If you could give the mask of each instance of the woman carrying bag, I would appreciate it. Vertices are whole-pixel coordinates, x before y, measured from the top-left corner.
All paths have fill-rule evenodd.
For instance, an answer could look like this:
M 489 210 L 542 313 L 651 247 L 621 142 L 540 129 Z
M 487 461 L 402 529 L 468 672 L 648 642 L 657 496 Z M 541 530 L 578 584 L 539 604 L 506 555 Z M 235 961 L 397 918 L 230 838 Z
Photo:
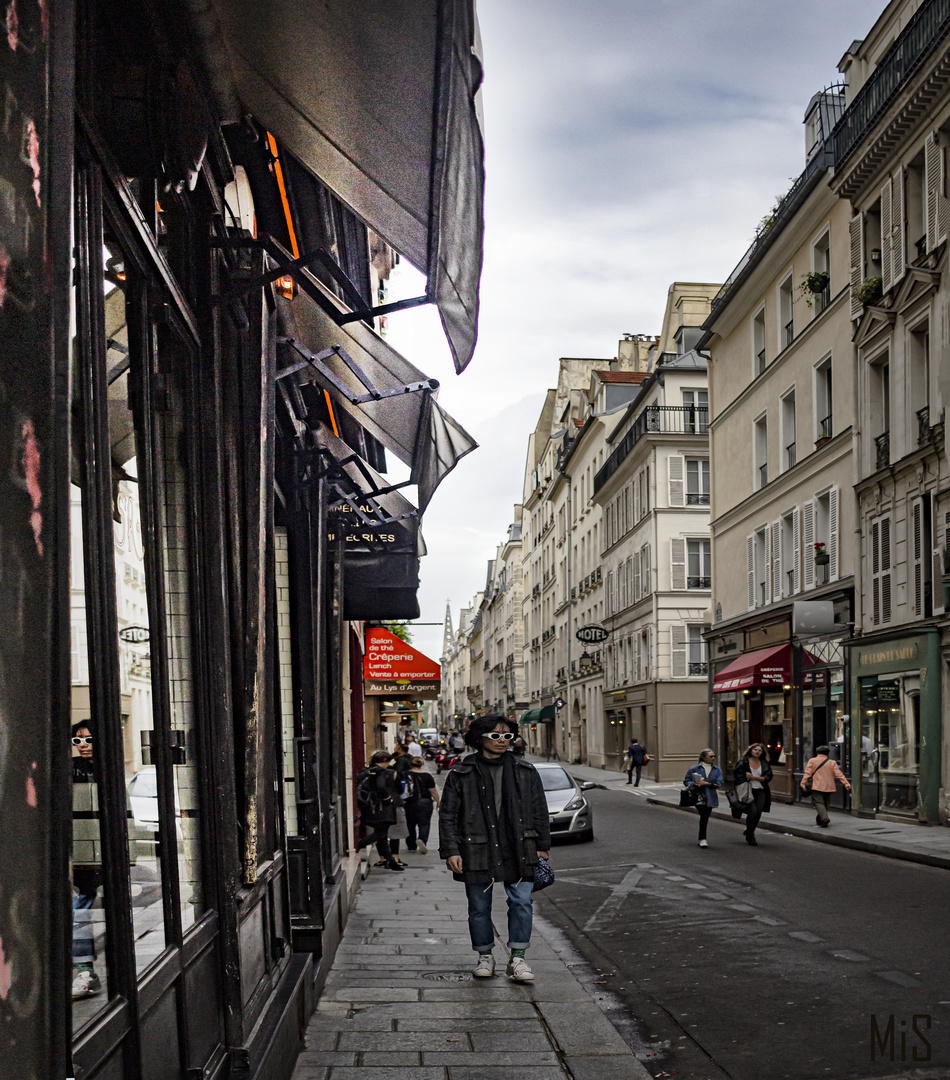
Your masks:
M 762 814 L 770 812 L 771 798 L 769 784 L 774 775 L 767 757 L 767 750 L 763 743 L 754 743 L 748 749 L 745 756 L 736 763 L 734 774 L 736 787 L 743 783 L 750 782 L 752 791 L 752 802 L 744 809 L 747 814 L 747 824 L 744 835 L 749 846 L 758 846 L 754 833 Z M 733 816 L 740 817 L 742 812 L 733 809 Z
M 708 822 L 714 807 L 718 806 L 718 789 L 723 781 L 723 774 L 715 762 L 716 755 L 712 749 L 708 748 L 701 751 L 698 765 L 691 767 L 683 780 L 687 788 L 698 789 L 702 796 L 702 800 L 695 803 L 700 818 L 698 842 L 699 848 L 708 848 L 707 835 Z

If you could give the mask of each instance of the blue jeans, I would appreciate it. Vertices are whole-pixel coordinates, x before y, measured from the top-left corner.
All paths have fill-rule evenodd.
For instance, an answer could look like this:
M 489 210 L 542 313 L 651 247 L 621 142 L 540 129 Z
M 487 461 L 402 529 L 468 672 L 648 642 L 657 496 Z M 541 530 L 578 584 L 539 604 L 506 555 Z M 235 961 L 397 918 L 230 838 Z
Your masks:
M 505 885 L 508 909 L 508 948 L 526 949 L 529 945 L 532 925 L 533 898 L 533 880 L 527 880 Z M 494 933 L 491 916 L 493 884 L 465 884 L 468 903 L 468 919 L 472 946 L 477 951 L 489 951 L 494 945 Z
M 87 963 L 91 964 L 95 962 L 97 958 L 95 947 L 94 930 L 91 911 L 97 898 L 97 892 L 87 893 L 80 892 L 73 895 L 73 964 Z

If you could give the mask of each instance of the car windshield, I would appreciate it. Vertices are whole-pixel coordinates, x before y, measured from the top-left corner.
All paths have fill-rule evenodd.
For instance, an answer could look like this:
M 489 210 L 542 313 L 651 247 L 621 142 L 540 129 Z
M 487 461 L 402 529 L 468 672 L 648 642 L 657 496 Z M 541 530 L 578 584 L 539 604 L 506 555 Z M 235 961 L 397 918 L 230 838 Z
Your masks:
M 541 778 L 544 791 L 564 790 L 574 787 L 574 782 L 568 774 L 563 770 L 559 768 L 553 769 L 538 769 Z

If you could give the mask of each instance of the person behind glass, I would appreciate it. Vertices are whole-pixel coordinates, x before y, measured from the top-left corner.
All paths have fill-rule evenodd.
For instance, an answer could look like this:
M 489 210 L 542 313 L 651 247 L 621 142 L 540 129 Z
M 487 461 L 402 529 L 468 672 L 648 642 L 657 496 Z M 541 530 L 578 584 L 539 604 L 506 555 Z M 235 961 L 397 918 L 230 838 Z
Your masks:
M 525 959 L 532 928 L 534 874 L 540 858 L 547 858 L 550 841 L 549 813 L 539 774 L 534 767 L 507 750 L 517 734 L 517 724 L 495 714 L 474 719 L 466 735 L 467 744 L 476 751 L 451 768 L 444 786 L 440 811 L 440 853 L 456 880 L 465 883 L 471 943 L 479 957 L 473 975 L 483 979 L 494 975 L 492 905 L 493 885 L 501 881 L 507 894 L 509 963 L 506 974 L 515 982 L 533 982 L 534 976 Z
M 762 814 L 770 812 L 771 798 L 769 784 L 773 777 L 773 772 L 768 759 L 766 747 L 761 743 L 753 743 L 735 766 L 734 777 L 736 786 L 747 781 L 751 783 L 753 801 L 742 811 L 733 810 L 733 817 L 741 817 L 742 812 L 747 813 L 747 823 L 744 835 L 749 846 L 757 846 L 755 831 Z
M 72 761 L 73 822 L 72 871 L 73 897 L 73 966 L 72 999 L 82 999 L 101 993 L 101 980 L 94 968 L 97 959 L 92 912 L 102 880 L 102 856 L 100 847 L 98 793 L 93 764 L 94 742 L 91 719 L 73 725 L 71 741 L 75 751 Z
M 410 775 L 414 793 L 404 804 L 408 834 L 405 847 L 409 851 L 417 851 L 426 854 L 434 805 L 439 804 L 439 795 L 433 776 L 424 770 L 424 758 L 417 756 L 412 758 L 412 767 Z
M 716 754 L 710 747 L 700 752 L 698 765 L 692 767 L 687 773 L 684 779 L 684 785 L 693 785 L 702 789 L 705 797 L 705 805 L 700 804 L 696 806 L 700 818 L 698 841 L 699 848 L 708 848 L 707 827 L 713 808 L 719 805 L 718 798 L 718 789 L 723 781 L 723 775 L 720 768 L 715 764 Z
M 362 785 L 364 781 L 371 780 L 369 786 L 374 796 L 369 807 L 361 812 L 361 821 L 372 830 L 358 841 L 357 851 L 375 843 L 383 866 L 395 871 L 404 871 L 405 867 L 394 854 L 389 837 L 389 830 L 396 822 L 396 813 L 401 787 L 400 782 L 394 769 L 387 767 L 393 756 L 387 750 L 378 750 L 372 755 L 370 766 L 359 773 L 357 777 L 358 784 Z
M 802 791 L 806 791 L 806 783 L 810 778 L 812 782 L 811 793 L 813 807 L 816 812 L 816 823 L 823 828 L 827 828 L 830 823 L 828 811 L 829 800 L 835 789 L 835 781 L 840 780 L 848 792 L 852 790 L 849 782 L 834 759 L 830 758 L 830 748 L 827 744 L 816 747 L 816 756 L 810 759 L 806 764 L 801 783 Z
M 627 763 L 628 780 L 627 783 L 635 786 L 639 786 L 642 768 L 645 762 L 645 752 L 644 748 L 637 739 L 633 739 L 628 749 L 626 757 Z M 636 775 L 636 780 L 634 784 L 633 780 L 633 774 L 635 769 Z

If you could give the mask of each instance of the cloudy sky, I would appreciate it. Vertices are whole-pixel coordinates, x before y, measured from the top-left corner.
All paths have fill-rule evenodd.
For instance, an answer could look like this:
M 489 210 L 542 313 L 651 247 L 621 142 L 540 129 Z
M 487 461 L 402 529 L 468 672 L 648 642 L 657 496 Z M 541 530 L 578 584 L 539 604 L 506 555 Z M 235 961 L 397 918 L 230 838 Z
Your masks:
M 448 599 L 456 624 L 459 610 L 484 583 L 486 563 L 504 536 L 521 493 L 527 440 L 561 356 L 613 357 L 623 332 L 658 333 L 668 286 L 675 280 L 722 282 L 750 243 L 758 221 L 804 167 L 803 113 L 812 94 L 838 80 L 837 63 L 852 41 L 865 35 L 885 0 L 799 0 L 792 6 L 775 0 L 518 0 L 478 0 L 485 60 L 486 228 L 479 343 L 467 372 L 455 377 L 434 313 L 424 308 L 390 317 L 390 342 L 441 384 L 440 402 L 481 444 L 443 483 L 425 515 L 423 529 L 429 553 L 422 563 L 421 620 L 442 622 Z M 443 641 L 440 626 L 415 629 L 414 644 L 438 659 Z M 409 272 L 392 286 L 398 295 L 419 295 Z

